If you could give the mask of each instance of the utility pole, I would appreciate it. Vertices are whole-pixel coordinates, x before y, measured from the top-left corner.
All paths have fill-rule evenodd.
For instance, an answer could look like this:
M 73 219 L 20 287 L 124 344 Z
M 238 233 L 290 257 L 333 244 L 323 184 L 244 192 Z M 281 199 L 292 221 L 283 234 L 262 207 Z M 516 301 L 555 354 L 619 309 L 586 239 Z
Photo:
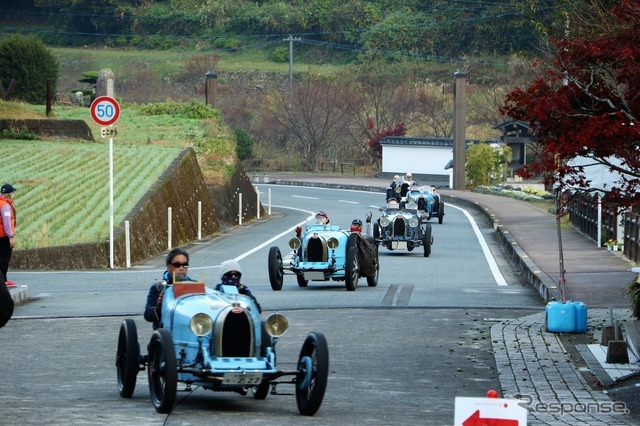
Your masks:
M 453 139 L 454 148 L 453 151 L 453 189 L 465 191 L 465 175 L 466 153 L 466 137 L 465 133 L 466 127 L 466 112 L 465 108 L 466 102 L 466 93 L 474 93 L 474 86 L 466 84 L 466 72 L 459 71 L 454 73 L 454 85 L 443 88 L 443 94 L 453 94 L 454 98 L 454 116 Z
M 293 86 L 293 41 L 298 41 L 302 38 L 298 37 L 294 37 L 290 36 L 282 41 L 289 41 L 289 112 L 292 108 Z

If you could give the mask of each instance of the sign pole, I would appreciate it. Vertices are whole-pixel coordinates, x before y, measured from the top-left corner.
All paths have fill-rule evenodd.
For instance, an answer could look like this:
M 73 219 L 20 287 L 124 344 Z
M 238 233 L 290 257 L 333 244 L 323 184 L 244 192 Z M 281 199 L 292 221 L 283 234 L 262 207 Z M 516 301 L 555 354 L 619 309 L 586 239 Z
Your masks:
M 118 103 L 114 98 L 107 96 L 100 96 L 93 101 L 90 107 L 91 116 L 96 123 L 102 126 L 110 126 L 101 128 L 101 137 L 109 136 L 109 223 L 110 242 L 109 245 L 109 265 L 111 269 L 115 269 L 114 260 L 114 220 L 113 167 L 113 136 L 117 135 L 117 130 L 112 125 L 119 119 L 120 111 L 120 107 Z
M 110 195 L 109 199 L 110 205 L 110 269 L 114 269 L 114 214 L 113 189 L 113 138 L 109 138 L 109 165 Z

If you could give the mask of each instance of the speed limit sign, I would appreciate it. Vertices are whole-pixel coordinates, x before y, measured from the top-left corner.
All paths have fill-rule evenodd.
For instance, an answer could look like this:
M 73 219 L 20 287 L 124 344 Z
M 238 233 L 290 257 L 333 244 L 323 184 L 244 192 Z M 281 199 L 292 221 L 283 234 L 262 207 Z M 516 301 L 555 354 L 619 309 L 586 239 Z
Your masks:
M 91 115 L 93 119 L 97 124 L 105 126 L 113 124 L 118 120 L 120 113 L 120 106 L 114 98 L 106 96 L 100 96 L 93 101 L 90 108 Z

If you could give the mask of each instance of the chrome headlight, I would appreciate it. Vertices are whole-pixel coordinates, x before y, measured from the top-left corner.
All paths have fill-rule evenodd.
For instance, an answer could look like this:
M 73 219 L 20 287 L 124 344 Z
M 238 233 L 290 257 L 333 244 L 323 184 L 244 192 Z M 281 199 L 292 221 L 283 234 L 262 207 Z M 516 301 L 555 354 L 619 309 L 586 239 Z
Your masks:
M 300 248 L 301 244 L 301 242 L 299 238 L 294 237 L 289 240 L 289 247 L 293 250 L 297 250 Z
M 330 249 L 334 249 L 338 247 L 339 246 L 339 242 L 337 238 L 333 237 L 330 237 L 327 241 L 327 245 Z
M 419 222 L 417 218 L 416 217 L 412 217 L 409 221 L 410 228 L 411 227 L 417 227 L 419 224 Z
M 380 219 L 380 224 L 383 228 L 384 227 L 388 226 L 390 222 L 389 221 L 388 217 L 385 216 Z
M 278 337 L 283 335 L 288 329 L 288 321 L 284 315 L 276 313 L 271 315 L 266 319 L 265 324 L 265 330 L 270 336 L 274 337 Z
M 190 324 L 190 328 L 193 333 L 197 336 L 201 337 L 206 335 L 210 333 L 213 327 L 213 322 L 211 318 L 207 315 L 203 313 L 199 313 L 192 317 Z

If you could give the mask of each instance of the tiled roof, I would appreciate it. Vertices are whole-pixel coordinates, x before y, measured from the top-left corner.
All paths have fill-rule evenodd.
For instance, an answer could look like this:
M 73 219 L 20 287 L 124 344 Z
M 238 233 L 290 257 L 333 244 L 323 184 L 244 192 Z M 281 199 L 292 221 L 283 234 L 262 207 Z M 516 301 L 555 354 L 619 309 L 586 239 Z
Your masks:
M 453 147 L 453 139 L 449 138 L 437 138 L 415 137 L 390 136 L 383 138 L 380 142 L 381 145 L 407 145 L 422 146 L 445 147 Z

